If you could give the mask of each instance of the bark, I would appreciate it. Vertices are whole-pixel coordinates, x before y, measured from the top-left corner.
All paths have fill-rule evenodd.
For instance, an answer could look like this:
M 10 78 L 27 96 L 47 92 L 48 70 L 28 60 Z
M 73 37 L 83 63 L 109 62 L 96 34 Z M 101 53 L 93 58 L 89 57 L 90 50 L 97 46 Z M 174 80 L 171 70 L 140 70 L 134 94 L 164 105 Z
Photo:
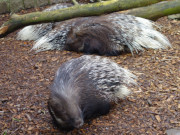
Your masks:
M 130 9 L 132 8 L 145 6 L 159 2 L 164 0 L 118 0 L 108 0 L 110 1 L 96 2 L 98 3 L 88 4 L 83 5 L 75 4 L 74 6 L 67 8 L 49 12 L 43 12 L 45 13 L 40 12 L 36 12 L 23 15 L 19 15 L 15 14 L 11 16 L 11 18 L 0 27 L 0 35 L 1 37 L 15 30 L 24 26 L 45 22 L 57 21 L 61 21 L 77 17 L 91 16 L 105 14 L 103 13 L 108 13 L 117 11 Z
M 74 5 L 78 5 L 78 2 L 76 0 L 72 0 L 72 1 Z
M 175 20 L 173 19 L 178 20 L 180 20 L 180 12 L 179 14 L 175 14 L 171 15 L 168 16 L 168 19 Z
M 140 17 L 152 20 L 155 20 L 161 17 L 169 15 L 174 14 L 180 13 L 180 0 L 176 0 L 172 1 L 166 1 L 151 5 L 150 6 L 137 8 L 124 11 L 120 11 L 122 12 L 120 13 L 129 14 Z

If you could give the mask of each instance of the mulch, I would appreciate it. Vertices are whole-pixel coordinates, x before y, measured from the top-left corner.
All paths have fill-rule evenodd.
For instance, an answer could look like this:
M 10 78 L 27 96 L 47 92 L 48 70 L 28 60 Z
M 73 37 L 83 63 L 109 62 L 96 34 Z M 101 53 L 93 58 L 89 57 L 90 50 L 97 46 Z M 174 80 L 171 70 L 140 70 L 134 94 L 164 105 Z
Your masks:
M 151 134 L 149 135 L 165 134 L 167 129 L 176 128 L 180 128 L 180 21 L 172 20 L 168 20 L 166 16 L 156 21 L 164 27 L 161 30 L 168 38 L 172 44 L 172 47 L 164 50 L 146 50 L 133 56 L 129 53 L 118 56 L 114 56 L 108 57 L 123 67 L 128 69 L 138 76 L 138 85 L 131 88 L 133 92 L 130 96 L 125 99 L 118 102 L 111 110 L 109 114 L 93 119 L 87 122 L 79 129 L 75 129 L 67 133 L 58 130 L 53 124 L 47 108 L 47 102 L 49 95 L 49 87 L 53 80 L 56 71 L 60 65 L 66 61 L 83 55 L 82 53 L 71 52 L 67 51 L 49 51 L 37 53 L 34 53 L 30 51 L 33 45 L 33 41 L 20 41 L 16 40 L 16 34 L 18 30 L 0 39 L 0 134 L 3 135 L 16 134 L 20 135 L 29 134 L 33 134 L 37 135 L 42 134 L 66 134 L 70 135 L 79 134 L 101 134 L 116 135 L 125 134 L 136 135 Z M 0 15 L 0 25 L 9 18 L 9 14 Z M 22 11 L 21 13 L 27 13 L 35 10 Z

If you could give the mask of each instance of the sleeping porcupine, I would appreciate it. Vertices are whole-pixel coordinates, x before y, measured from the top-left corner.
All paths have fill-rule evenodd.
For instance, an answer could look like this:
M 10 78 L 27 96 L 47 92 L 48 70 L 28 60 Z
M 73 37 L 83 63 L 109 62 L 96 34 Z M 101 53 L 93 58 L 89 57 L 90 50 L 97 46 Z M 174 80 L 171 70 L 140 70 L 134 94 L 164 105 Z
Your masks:
M 117 64 L 106 58 L 103 58 L 99 56 L 85 55 L 78 58 L 72 59 L 62 65 L 58 70 L 51 88 L 51 92 L 50 97 L 48 103 L 48 107 L 51 115 L 57 125 L 63 129 L 67 129 L 78 128 L 83 125 L 85 119 L 89 119 L 93 116 L 107 114 L 110 109 L 110 101 L 116 101 L 123 98 L 127 96 L 130 92 L 126 86 L 130 86 L 132 84 L 136 84 L 135 81 L 136 76 L 131 73 L 127 70 L 121 67 Z
M 155 30 L 156 24 L 149 20 L 143 18 L 117 13 L 112 13 L 105 15 L 99 16 L 85 17 L 81 17 L 68 20 L 60 22 L 40 24 L 32 26 L 28 26 L 21 30 L 18 34 L 18 39 L 25 40 L 36 40 L 35 44 L 32 49 L 37 51 L 54 50 L 54 49 L 61 50 L 67 50 L 79 52 L 90 53 L 96 53 L 102 55 L 117 55 L 124 51 L 130 51 L 131 53 L 141 51 L 145 48 L 151 48 L 155 49 L 164 48 L 171 46 L 171 45 L 167 38 L 159 32 Z M 53 6 L 45 10 L 53 10 L 58 9 L 63 7 L 57 5 L 55 9 Z

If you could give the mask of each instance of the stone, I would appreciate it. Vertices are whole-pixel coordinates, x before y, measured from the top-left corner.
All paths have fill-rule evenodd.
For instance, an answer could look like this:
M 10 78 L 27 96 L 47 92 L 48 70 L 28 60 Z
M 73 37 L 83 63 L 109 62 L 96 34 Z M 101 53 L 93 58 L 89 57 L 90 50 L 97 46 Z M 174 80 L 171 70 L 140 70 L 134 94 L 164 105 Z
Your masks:
M 37 4 L 40 8 L 40 6 L 44 6 L 49 4 L 48 0 L 37 0 Z
M 30 8 L 36 7 L 35 6 L 34 0 L 24 0 L 24 3 L 25 9 Z
M 63 3 L 67 2 L 71 2 L 71 0 L 49 0 L 49 3 L 52 4 Z
M 16 12 L 21 10 L 24 9 L 24 5 L 22 0 L 11 0 L 10 3 L 10 12 Z
M 0 14 L 1 14 L 9 12 L 8 6 L 6 2 L 2 1 L 1 3 L 0 1 Z

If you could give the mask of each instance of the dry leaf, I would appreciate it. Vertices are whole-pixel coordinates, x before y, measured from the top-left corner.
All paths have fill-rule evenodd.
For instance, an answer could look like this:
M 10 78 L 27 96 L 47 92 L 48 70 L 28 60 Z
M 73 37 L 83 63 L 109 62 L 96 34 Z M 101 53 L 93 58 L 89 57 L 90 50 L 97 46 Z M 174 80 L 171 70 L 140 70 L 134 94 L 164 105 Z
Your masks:
M 161 119 L 159 115 L 155 115 L 156 120 L 159 122 L 161 122 Z

